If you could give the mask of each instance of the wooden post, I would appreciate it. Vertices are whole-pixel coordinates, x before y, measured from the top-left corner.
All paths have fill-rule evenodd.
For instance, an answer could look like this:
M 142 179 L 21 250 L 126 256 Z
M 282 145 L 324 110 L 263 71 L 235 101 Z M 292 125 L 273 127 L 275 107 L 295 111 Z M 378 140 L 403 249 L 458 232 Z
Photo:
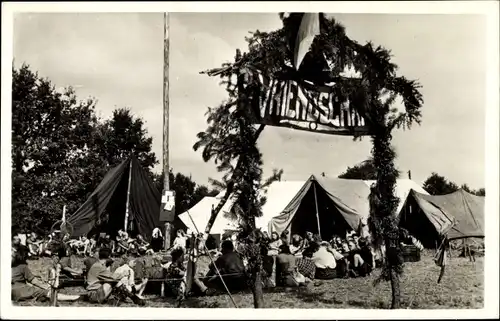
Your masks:
M 321 234 L 320 225 L 319 213 L 317 199 L 316 188 L 315 181 L 313 181 L 314 196 L 315 202 L 316 214 L 318 229 L 318 234 L 322 240 Z
M 164 175 L 163 190 L 163 195 L 170 189 L 169 180 L 169 175 L 170 171 L 169 164 L 169 14 L 165 12 L 163 17 L 164 23 L 164 59 L 163 82 L 163 154 L 163 171 Z M 164 249 L 166 250 L 170 248 L 171 240 L 171 222 L 165 222 L 164 227 Z
M 129 213 L 130 194 L 131 183 L 132 165 L 132 160 L 131 158 L 129 167 L 128 184 L 127 189 L 126 208 L 125 213 L 124 228 L 124 232 L 127 232 L 128 223 Z
M 59 276 L 61 267 L 59 263 L 57 263 L 56 266 L 51 268 L 49 272 L 49 284 L 51 288 L 50 291 L 50 305 L 54 307 L 58 306 L 57 305 L 57 299 L 59 283 Z

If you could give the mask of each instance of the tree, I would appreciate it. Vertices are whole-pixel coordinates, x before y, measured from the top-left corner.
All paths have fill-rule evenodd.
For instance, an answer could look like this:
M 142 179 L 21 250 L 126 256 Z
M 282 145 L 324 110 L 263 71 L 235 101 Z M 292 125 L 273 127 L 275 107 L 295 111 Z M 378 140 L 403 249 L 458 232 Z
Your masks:
M 467 192 L 479 196 L 485 196 L 485 189 L 481 188 L 477 190 L 472 189 L 466 184 L 462 184 L 460 187 L 455 183 L 447 179 L 443 176 L 438 175 L 437 173 L 433 172 L 424 182 L 423 187 L 429 194 L 434 195 L 444 195 L 452 193 L 458 190 L 458 189 L 462 189 Z
M 13 225 L 20 229 L 37 231 L 43 233 L 50 229 L 53 223 L 61 217 L 63 206 L 66 205 L 68 215 L 75 211 L 97 186 L 111 166 L 115 166 L 133 151 L 143 166 L 149 169 L 158 162 L 151 151 L 152 138 L 147 136 L 143 120 L 132 115 L 128 109 L 116 109 L 111 119 L 103 122 L 95 114 L 95 102 L 92 98 L 79 102 L 71 86 L 62 91 L 57 91 L 48 79 L 41 78 L 25 64 L 19 69 L 13 68 L 12 99 L 12 161 L 13 165 L 12 180 L 12 213 Z
M 346 179 L 372 180 L 376 180 L 377 170 L 374 164 L 373 158 L 369 158 L 371 159 L 366 160 L 359 164 L 355 165 L 352 167 L 348 167 L 346 171 L 338 176 L 339 178 Z M 399 178 L 401 172 L 399 170 L 397 178 Z
M 481 188 L 477 190 L 476 190 L 474 194 L 478 196 L 485 196 L 485 188 Z
M 152 137 L 148 135 L 147 131 L 144 127 L 144 122 L 142 118 L 133 115 L 130 109 L 126 108 L 114 109 L 111 119 L 105 121 L 100 124 L 96 131 L 96 137 L 94 147 L 99 157 L 103 159 L 109 168 L 117 165 L 125 159 L 132 153 L 136 156 L 138 160 L 145 169 L 150 170 L 158 163 L 155 155 L 152 151 Z
M 61 92 L 57 91 L 48 79 L 41 78 L 24 63 L 19 69 L 13 68 L 12 99 L 12 215 L 13 225 L 20 229 L 32 229 L 41 232 L 49 230 L 53 222 L 60 218 L 63 206 L 67 205 L 68 211 L 75 210 L 81 198 L 90 188 L 86 179 L 88 172 L 82 170 L 80 166 L 86 162 L 86 153 L 88 149 L 88 139 L 98 121 L 94 111 L 95 103 L 93 99 L 78 102 L 72 87 Z
M 437 173 L 433 172 L 424 182 L 423 187 L 429 194 L 434 195 L 444 195 L 452 193 L 458 190 L 459 186 L 453 182 L 448 180 L 443 176 L 438 175 Z M 469 190 L 468 186 L 465 185 L 466 190 Z
M 204 161 L 215 160 L 218 171 L 224 173 L 221 186 L 225 188 L 225 193 L 215 210 L 217 214 L 232 194 L 234 201 L 233 212 L 239 220 L 241 229 L 240 240 L 245 245 L 244 255 L 249 258 L 250 279 L 254 300 L 254 307 L 259 308 L 264 307 L 261 276 L 262 266 L 261 246 L 264 246 L 262 234 L 256 231 L 255 219 L 262 215 L 262 207 L 266 200 L 260 191 L 281 176 L 282 171 L 275 170 L 273 176 L 263 182 L 262 176 L 262 155 L 257 146 L 257 140 L 265 125 L 255 126 L 256 120 L 248 104 L 249 100 L 243 87 L 244 83 L 244 75 L 236 71 L 236 86 L 231 83 L 231 74 L 225 74 L 221 76 L 225 85 L 229 98 L 218 107 L 209 109 L 207 113 L 208 128 L 197 135 L 198 140 L 193 147 L 195 151 L 201 148 Z M 214 215 L 210 220 L 205 232 L 209 231 L 215 219 Z M 241 53 L 238 49 L 234 61 L 242 59 Z

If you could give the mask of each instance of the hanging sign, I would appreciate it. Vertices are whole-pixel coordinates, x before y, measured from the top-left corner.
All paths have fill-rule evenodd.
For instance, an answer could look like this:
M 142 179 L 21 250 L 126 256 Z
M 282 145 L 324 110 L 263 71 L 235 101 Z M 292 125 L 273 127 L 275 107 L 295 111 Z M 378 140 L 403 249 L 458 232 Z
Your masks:
M 339 89 L 335 83 L 319 86 L 313 84 L 306 81 L 299 82 L 292 80 L 281 80 L 265 77 L 259 72 L 244 70 L 248 73 L 252 73 L 251 77 L 258 80 L 259 86 L 258 90 L 253 92 L 251 104 L 257 123 L 273 126 L 285 127 L 313 132 L 347 136 L 359 136 L 368 135 L 369 129 L 365 120 L 349 101 L 345 99 L 341 100 L 336 93 Z
M 160 222 L 173 222 L 175 217 L 175 192 L 173 191 L 165 191 L 161 199 L 160 220 Z

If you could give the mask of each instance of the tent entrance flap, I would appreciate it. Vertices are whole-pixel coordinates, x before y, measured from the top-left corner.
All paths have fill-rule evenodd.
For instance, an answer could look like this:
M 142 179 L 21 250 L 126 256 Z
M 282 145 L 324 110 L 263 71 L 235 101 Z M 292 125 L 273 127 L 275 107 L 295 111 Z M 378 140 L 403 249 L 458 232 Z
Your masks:
M 334 202 L 320 186 L 316 186 L 317 182 L 313 181 L 312 186 L 303 198 L 288 228 L 290 229 L 291 235 L 296 234 L 303 236 L 307 231 L 320 235 L 322 240 L 330 240 L 335 236 L 345 236 L 346 232 L 352 229 L 337 208 Z

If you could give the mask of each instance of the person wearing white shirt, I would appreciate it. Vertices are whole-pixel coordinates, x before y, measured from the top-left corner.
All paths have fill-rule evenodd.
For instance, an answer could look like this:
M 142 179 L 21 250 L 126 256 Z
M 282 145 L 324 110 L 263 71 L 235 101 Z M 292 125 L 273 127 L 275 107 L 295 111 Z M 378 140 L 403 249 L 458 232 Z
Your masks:
M 332 248 L 329 248 L 328 242 L 322 242 L 322 245 L 311 245 L 318 248 L 313 254 L 312 259 L 315 264 L 316 268 L 316 272 L 315 279 L 332 279 L 336 277 L 336 255 L 339 259 L 343 256 Z
M 185 250 L 186 248 L 187 238 L 183 230 L 181 229 L 180 228 L 177 232 L 177 235 L 173 243 L 173 244 L 172 248 L 174 249 L 181 248 Z

